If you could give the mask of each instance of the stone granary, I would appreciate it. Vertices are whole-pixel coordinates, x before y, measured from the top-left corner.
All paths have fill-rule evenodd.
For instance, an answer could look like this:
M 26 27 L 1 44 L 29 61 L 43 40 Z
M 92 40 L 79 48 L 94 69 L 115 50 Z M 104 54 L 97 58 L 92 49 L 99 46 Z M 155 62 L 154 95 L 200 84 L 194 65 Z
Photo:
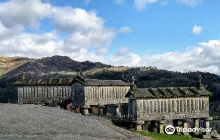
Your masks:
M 134 86 L 131 89 L 126 95 L 129 99 L 128 117 L 132 122 L 136 124 L 136 130 L 148 130 L 148 123 L 151 123 L 152 128 L 149 130 L 155 130 L 155 123 L 158 123 L 159 128 L 156 130 L 160 133 L 164 133 L 164 123 L 165 123 L 171 120 L 173 126 L 178 126 L 178 122 L 182 122 L 182 128 L 188 127 L 188 119 L 194 119 L 194 127 L 199 128 L 199 119 L 204 119 L 205 125 L 207 127 L 209 127 L 209 120 L 211 119 L 209 116 L 209 96 L 211 93 L 204 88 L 200 82 L 197 87 L 174 87 L 152 88 L 138 88 Z
M 19 80 L 14 83 L 15 86 L 17 86 L 18 96 L 18 103 L 29 104 L 55 104 L 66 100 L 71 99 L 72 90 L 71 88 L 71 84 L 73 81 L 73 79 L 67 78 L 60 78 L 40 79 L 25 79 L 25 77 L 24 75 L 20 75 Z
M 89 109 L 90 111 L 92 107 L 98 107 L 99 113 L 100 114 L 106 113 L 108 108 L 111 107 L 115 108 L 115 112 L 118 117 L 121 117 L 122 113 L 121 112 L 121 106 L 124 105 L 128 105 L 128 100 L 125 96 L 129 90 L 131 85 L 127 80 L 107 80 L 89 79 L 85 79 L 80 75 L 78 74 L 75 80 L 72 85 L 72 98 L 73 104 L 75 107 L 80 106 L 83 110 L 82 109 L 82 113 L 86 115 L 89 114 Z

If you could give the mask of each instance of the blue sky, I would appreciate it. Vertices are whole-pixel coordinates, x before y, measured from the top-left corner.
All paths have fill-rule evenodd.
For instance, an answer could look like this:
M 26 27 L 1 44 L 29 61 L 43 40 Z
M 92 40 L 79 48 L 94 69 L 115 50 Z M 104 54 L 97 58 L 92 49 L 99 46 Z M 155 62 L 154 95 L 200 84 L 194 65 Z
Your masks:
M 112 53 L 121 47 L 129 47 L 137 53 L 144 54 L 143 50 L 151 50 L 152 53 L 164 53 L 168 51 L 171 51 L 183 49 L 187 46 L 196 46 L 200 42 L 208 41 L 212 39 L 218 39 L 220 30 L 220 18 L 218 18 L 220 13 L 220 1 L 216 0 L 210 1 L 202 1 L 201 4 L 192 7 L 192 6 L 182 4 L 177 1 L 173 0 L 169 0 L 166 5 L 163 5 L 159 2 L 154 2 L 156 3 L 146 5 L 146 8 L 141 10 L 136 9 L 132 0 L 128 1 L 124 0 L 124 3 L 120 5 L 115 4 L 112 0 L 91 0 L 88 4 L 84 4 L 83 0 L 67 0 L 64 2 L 60 0 L 53 2 L 56 6 L 71 6 L 77 8 L 79 7 L 88 10 L 97 10 L 97 15 L 105 19 L 105 25 L 113 28 L 118 29 L 124 26 L 128 26 L 131 30 L 129 34 L 118 34 L 112 43 L 110 48 Z M 203 32 L 199 35 L 194 35 L 191 33 L 192 29 L 195 24 L 203 27 Z
M 81 61 L 89 60 L 92 61 L 99 61 L 114 65 L 137 66 L 157 66 L 158 68 L 184 72 L 189 71 L 206 71 L 220 74 L 220 68 L 220 40 L 219 34 L 220 32 L 220 0 L 214 0 L 211 1 L 205 0 L 110 0 L 22 0 L 8 0 L 0 2 L 0 55 L 17 56 L 25 56 L 38 58 L 55 55 L 66 55 L 76 60 Z
M 166 1 L 166 5 L 163 5 L 160 1 L 152 4 L 148 4 L 145 8 L 140 10 L 135 8 L 134 1 L 130 0 L 130 1 L 123 0 L 123 4 L 117 5 L 114 1 L 108 0 L 91 0 L 89 4 L 85 4 L 83 0 L 68 0 L 64 2 L 60 0 L 53 2 L 57 6 L 70 6 L 77 8 L 79 7 L 88 10 L 97 10 L 97 15 L 105 19 L 105 25 L 112 28 L 118 29 L 124 26 L 128 26 L 131 30 L 128 34 L 118 34 L 113 41 L 110 47 L 109 52 L 105 58 L 106 60 L 113 53 L 121 47 L 128 47 L 134 52 L 143 55 L 149 51 L 154 54 L 161 53 L 178 50 L 182 50 L 188 46 L 197 46 L 199 42 L 208 41 L 214 39 L 219 38 L 220 26 L 220 18 L 216 18 L 220 15 L 219 7 L 220 9 L 220 1 L 215 0 L 211 2 L 206 1 L 202 1 L 201 4 L 194 6 L 185 5 L 173 0 Z M 193 35 L 191 32 L 194 25 L 202 26 L 203 30 L 200 35 Z

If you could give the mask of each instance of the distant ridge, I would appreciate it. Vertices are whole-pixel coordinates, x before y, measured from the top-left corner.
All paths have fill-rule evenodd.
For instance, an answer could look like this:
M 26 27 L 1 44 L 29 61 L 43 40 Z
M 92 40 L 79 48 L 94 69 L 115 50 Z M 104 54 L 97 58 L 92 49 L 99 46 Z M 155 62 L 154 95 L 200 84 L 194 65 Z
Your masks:
M 79 68 L 83 70 L 83 71 L 96 68 L 107 68 L 112 66 L 108 65 L 98 62 L 95 63 L 90 61 L 80 62 L 73 60 L 69 57 L 65 56 L 61 56 L 55 55 L 56 56 L 42 58 L 40 59 L 27 59 L 27 61 L 16 67 L 13 69 L 7 71 L 9 72 L 4 74 L 7 78 L 11 78 L 15 76 L 17 77 L 17 74 L 21 73 L 25 73 L 27 75 L 39 77 L 47 75 L 62 74 L 67 74 L 71 73 L 71 74 L 75 73 L 76 69 Z

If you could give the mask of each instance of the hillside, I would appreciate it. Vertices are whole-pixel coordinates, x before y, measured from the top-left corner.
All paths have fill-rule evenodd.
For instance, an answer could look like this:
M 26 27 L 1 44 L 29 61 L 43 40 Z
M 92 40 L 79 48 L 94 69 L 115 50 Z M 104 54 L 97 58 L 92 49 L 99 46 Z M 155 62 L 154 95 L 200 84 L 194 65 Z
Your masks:
M 0 77 L 6 73 L 16 68 L 21 65 L 31 61 L 34 59 L 30 59 L 25 57 L 14 57 L 0 56 Z
M 116 67 L 99 63 L 100 62 L 95 63 L 87 61 L 85 62 L 78 62 L 73 60 L 68 57 L 62 56 L 55 56 L 51 57 L 48 57 L 27 62 L 15 68 L 10 70 L 1 77 L 0 82 L 0 101 L 3 102 L 17 102 L 16 89 L 12 84 L 17 80 L 19 73 L 25 73 L 27 78 L 42 77 L 40 78 L 57 77 L 74 77 L 76 74 L 75 70 L 78 68 L 81 68 L 85 77 L 89 78 L 102 79 L 122 79 L 122 72 L 127 80 L 131 79 L 131 76 L 134 75 L 136 80 L 135 82 L 138 87 L 174 87 L 181 86 L 179 87 L 188 86 L 195 86 L 198 80 L 198 76 L 202 74 L 202 81 L 206 89 L 212 92 L 210 108 L 213 115 L 219 114 L 220 110 L 220 79 L 217 75 L 206 72 L 191 72 L 185 73 L 175 72 L 164 70 L 160 70 L 154 67 L 138 67 L 134 68 L 126 67 Z
M 107 68 L 111 67 L 110 65 L 106 65 L 99 62 L 94 63 L 89 61 L 81 62 L 77 62 L 66 56 L 53 56 L 51 57 L 47 57 L 40 59 L 36 59 L 33 61 L 29 61 L 13 69 L 8 70 L 8 73 L 4 76 L 8 79 L 15 77 L 20 73 L 24 73 L 28 76 L 33 77 L 33 76 L 38 77 L 43 77 L 61 75 L 75 75 L 76 73 L 76 69 L 79 68 L 83 71 L 91 69 L 103 68 Z
M 118 127 L 110 123 L 111 122 L 107 119 L 95 116 L 85 116 L 71 112 L 61 109 L 50 107 L 34 105 L 26 105 L 0 104 L 0 129 L 1 127 L 0 136 L 0 140 L 59 140 L 80 140 L 84 139 L 91 140 L 114 140 L 118 139 L 125 140 L 141 140 L 146 138 L 135 134 L 130 131 Z

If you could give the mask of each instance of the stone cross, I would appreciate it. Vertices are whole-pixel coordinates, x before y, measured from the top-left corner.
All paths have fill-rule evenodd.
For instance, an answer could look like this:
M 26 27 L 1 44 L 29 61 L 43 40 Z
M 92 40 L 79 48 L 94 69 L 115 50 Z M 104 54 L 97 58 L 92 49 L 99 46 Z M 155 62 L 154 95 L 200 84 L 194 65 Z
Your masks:
M 202 82 L 202 76 L 200 74 L 198 78 L 199 80 L 200 85 Z
M 132 84 L 134 84 L 135 80 L 134 76 L 133 75 L 131 80 Z
M 22 72 L 19 76 L 19 80 L 24 81 L 25 80 L 25 76 Z
M 198 85 L 197 83 L 198 87 L 198 88 L 202 88 L 203 86 L 202 81 L 202 77 L 203 76 L 199 75 L 198 80 Z
M 77 68 L 76 72 L 77 70 L 77 76 L 82 77 L 83 77 L 83 74 L 80 68 Z

